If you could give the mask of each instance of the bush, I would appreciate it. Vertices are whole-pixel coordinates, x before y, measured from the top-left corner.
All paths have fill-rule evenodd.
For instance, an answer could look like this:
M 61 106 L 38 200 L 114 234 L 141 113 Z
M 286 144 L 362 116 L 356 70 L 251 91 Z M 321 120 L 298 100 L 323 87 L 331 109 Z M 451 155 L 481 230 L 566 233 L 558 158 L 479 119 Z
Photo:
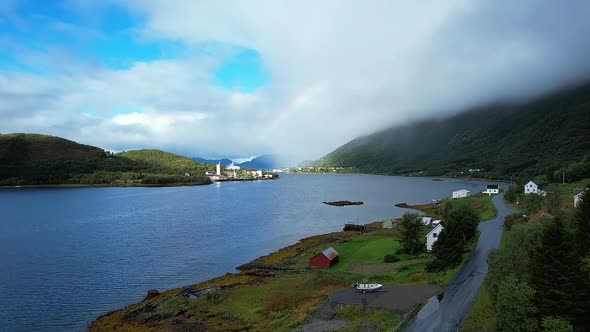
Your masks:
M 518 185 L 513 185 L 509 187 L 504 196 L 506 200 L 507 201 L 511 203 L 515 203 L 517 199 L 519 194 L 523 192 L 522 186 Z
M 573 331 L 572 325 L 566 320 L 558 316 L 547 316 L 542 319 L 542 325 L 543 331 L 548 332 L 568 332 Z
M 520 214 L 513 214 L 506 217 L 505 220 L 504 224 L 506 231 L 510 231 L 515 224 L 519 223 L 521 224 L 526 223 L 526 219 Z
M 384 262 L 387 263 L 392 263 L 400 261 L 400 260 L 397 256 L 390 254 L 388 254 L 384 256 Z

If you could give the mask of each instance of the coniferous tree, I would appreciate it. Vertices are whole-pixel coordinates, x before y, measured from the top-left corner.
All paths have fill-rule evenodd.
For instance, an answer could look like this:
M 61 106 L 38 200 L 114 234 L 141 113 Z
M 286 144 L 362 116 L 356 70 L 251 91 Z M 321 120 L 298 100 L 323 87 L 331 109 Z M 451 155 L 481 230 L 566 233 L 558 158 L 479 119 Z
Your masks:
M 443 271 L 458 266 L 461 262 L 463 250 L 463 246 L 461 229 L 456 222 L 450 221 L 443 226 L 445 227 L 439 235 L 438 240 L 434 243 L 432 253 L 435 257 L 435 259 L 427 265 L 427 272 L 434 272 Z
M 553 315 L 558 315 L 566 319 L 571 322 L 574 322 L 579 309 L 576 302 L 577 284 L 580 269 L 572 238 L 565 228 L 561 220 L 557 219 L 555 221 L 547 223 L 543 231 L 540 246 L 534 258 L 533 267 L 533 276 L 532 280 L 533 286 L 536 291 L 535 302 L 537 307 L 542 315 L 548 316 Z
M 582 200 L 577 208 L 575 217 L 576 225 L 576 240 L 578 248 L 578 254 L 582 257 L 586 257 L 590 256 L 590 191 L 585 191 L 582 197 Z
M 422 225 L 421 220 L 419 215 L 414 213 L 405 213 L 400 222 L 399 227 L 401 238 L 401 249 L 404 253 L 413 254 L 419 253 L 423 250 L 424 246 L 424 242 L 422 236 Z
M 577 256 L 579 261 L 578 280 L 578 292 L 575 294 L 577 299 L 577 316 L 576 326 L 585 328 L 590 330 L 590 241 L 590 192 L 586 191 L 583 195 L 580 203 L 576 211 L 575 218 L 575 225 L 576 235 L 575 233 Z
M 511 276 L 501 282 L 499 286 L 496 304 L 496 308 L 499 331 L 523 332 L 527 331 L 537 331 L 538 327 L 538 323 L 536 317 L 537 310 L 533 302 L 535 291 L 525 282 L 521 282 L 513 276 Z
M 429 272 L 441 271 L 456 267 L 460 264 L 462 258 L 463 250 L 466 244 L 476 235 L 479 219 L 476 212 L 472 207 L 463 204 L 451 209 L 445 210 L 445 218 L 448 220 L 443 224 L 444 229 L 439 235 L 438 240 L 434 243 L 432 253 L 436 258 L 426 266 Z

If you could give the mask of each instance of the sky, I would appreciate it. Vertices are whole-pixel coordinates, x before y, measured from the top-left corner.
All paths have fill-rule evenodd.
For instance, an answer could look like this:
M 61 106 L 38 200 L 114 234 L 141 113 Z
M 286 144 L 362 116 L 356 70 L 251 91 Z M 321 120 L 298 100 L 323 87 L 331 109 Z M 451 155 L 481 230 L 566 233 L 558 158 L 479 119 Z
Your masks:
M 116 151 L 155 147 L 189 156 L 242 158 L 267 153 L 279 154 L 292 161 L 319 158 L 352 139 L 382 129 L 422 119 L 443 117 L 486 103 L 524 101 L 590 77 L 590 2 L 585 0 L 557 1 L 519 0 L 380 1 L 322 0 L 277 1 L 93 0 L 1 0 L 0 5 L 0 133 L 30 132 L 54 135 Z

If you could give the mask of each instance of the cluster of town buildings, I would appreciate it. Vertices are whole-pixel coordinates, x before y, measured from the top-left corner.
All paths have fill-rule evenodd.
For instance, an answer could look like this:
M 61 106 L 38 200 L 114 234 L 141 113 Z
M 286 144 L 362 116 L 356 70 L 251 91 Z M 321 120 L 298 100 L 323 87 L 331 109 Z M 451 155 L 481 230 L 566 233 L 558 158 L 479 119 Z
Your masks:
M 216 166 L 216 172 L 208 171 L 204 174 L 209 177 L 213 182 L 222 181 L 240 180 L 253 179 L 269 179 L 273 177 L 273 174 L 266 173 L 260 170 L 242 170 L 241 167 L 236 165 L 235 166 L 233 162 L 223 170 L 219 162 Z

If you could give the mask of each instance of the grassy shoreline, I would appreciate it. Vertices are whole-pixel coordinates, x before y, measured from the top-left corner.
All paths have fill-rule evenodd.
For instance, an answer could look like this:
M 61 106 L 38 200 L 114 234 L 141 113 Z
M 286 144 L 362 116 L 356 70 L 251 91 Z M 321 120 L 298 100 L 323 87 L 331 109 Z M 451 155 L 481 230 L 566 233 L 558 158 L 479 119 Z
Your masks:
M 473 240 L 463 255 L 462 263 L 454 269 L 436 273 L 426 273 L 426 266 L 431 256 L 428 252 L 412 256 L 399 253 L 399 231 L 395 229 L 382 229 L 382 221 L 366 224 L 373 230 L 368 232 L 352 231 L 342 231 L 307 237 L 293 244 L 239 266 L 238 273 L 221 276 L 193 285 L 165 291 L 158 295 L 121 309 L 110 312 L 97 318 L 90 327 L 90 331 L 122 331 L 235 330 L 290 330 L 307 324 L 334 293 L 352 286 L 357 282 L 377 282 L 387 286 L 412 285 L 436 285 L 443 288 L 455 277 L 470 256 L 479 234 Z M 445 207 L 451 208 L 453 204 L 468 204 L 476 209 L 481 220 L 497 214 L 490 197 L 476 195 L 467 199 L 443 201 L 440 206 L 429 204 L 402 206 L 421 211 L 433 217 L 442 216 Z M 340 254 L 340 262 L 330 269 L 309 269 L 308 264 L 309 258 L 328 247 L 334 247 Z M 370 320 L 370 309 L 365 315 L 355 312 L 347 322 L 350 331 L 366 320 Z M 384 262 L 384 255 L 396 254 L 401 261 L 394 264 Z M 383 313 L 387 321 L 394 322 L 399 320 L 401 313 Z M 374 329 L 382 329 L 375 324 Z
M 382 221 L 369 224 L 377 230 L 364 233 L 357 231 L 341 231 L 308 237 L 270 254 L 260 257 L 238 267 L 239 272 L 218 277 L 193 285 L 165 291 L 154 297 L 101 316 L 90 325 L 90 331 L 136 331 L 219 330 L 286 330 L 300 327 L 308 322 L 324 301 L 336 292 L 350 287 L 357 282 L 377 282 L 387 285 L 438 285 L 443 287 L 455 276 L 459 269 L 438 273 L 426 273 L 424 258 L 399 256 L 405 264 L 393 265 L 371 272 L 358 271 L 358 264 L 372 268 L 384 266 L 383 260 L 384 254 L 394 254 L 399 247 L 398 230 L 382 229 Z M 327 270 L 308 269 L 308 258 L 330 246 L 334 247 L 341 255 L 341 260 L 334 268 Z M 349 323 L 350 328 L 370 317 L 370 309 L 366 316 L 354 314 Z M 393 322 L 399 319 L 398 314 L 382 312 Z M 189 294 L 204 294 L 195 298 L 189 299 Z

